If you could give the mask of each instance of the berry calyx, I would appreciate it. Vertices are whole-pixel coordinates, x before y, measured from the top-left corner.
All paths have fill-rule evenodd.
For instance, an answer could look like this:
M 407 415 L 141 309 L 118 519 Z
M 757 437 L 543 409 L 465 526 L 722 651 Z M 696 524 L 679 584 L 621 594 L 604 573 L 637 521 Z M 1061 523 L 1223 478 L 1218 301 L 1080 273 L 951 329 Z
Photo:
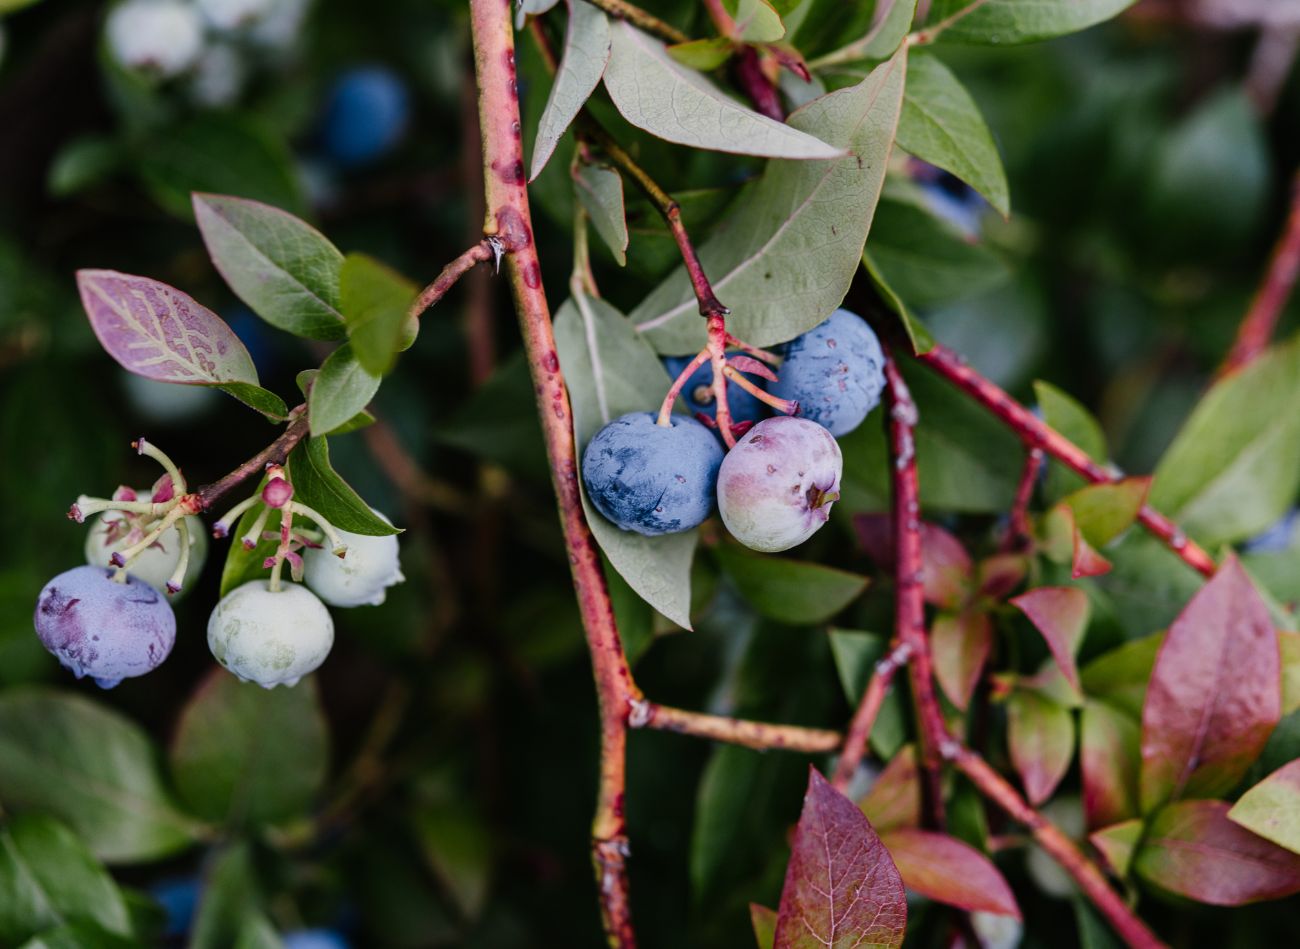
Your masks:
M 294 583 L 283 584 L 278 591 L 272 591 L 269 580 L 253 580 L 228 593 L 217 605 L 209 619 L 207 634 L 209 647 L 216 661 L 243 681 L 251 681 L 269 689 L 281 684 L 292 686 L 323 663 L 333 645 L 334 633 L 332 618 L 321 600 L 304 586 Z
M 122 679 L 146 674 L 164 661 L 174 645 L 176 628 L 174 615 L 163 594 L 143 580 L 129 575 L 117 581 L 113 570 L 94 566 L 79 566 L 54 577 L 40 592 L 34 617 L 35 628 L 43 646 L 77 677 L 90 676 L 103 688 L 114 688 Z

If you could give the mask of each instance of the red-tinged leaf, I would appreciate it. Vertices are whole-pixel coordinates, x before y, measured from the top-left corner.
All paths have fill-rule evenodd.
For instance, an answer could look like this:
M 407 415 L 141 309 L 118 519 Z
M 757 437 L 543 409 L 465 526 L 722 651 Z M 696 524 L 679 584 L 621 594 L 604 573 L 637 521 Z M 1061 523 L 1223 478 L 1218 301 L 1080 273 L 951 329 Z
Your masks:
M 1082 533 L 1076 527 L 1073 538 L 1072 579 L 1079 579 L 1104 575 L 1112 569 L 1112 565 L 1110 561 L 1098 553 L 1092 546 L 1088 544 Z
M 1095 828 L 1118 822 L 1138 815 L 1138 774 L 1140 759 L 1140 728 L 1136 720 L 1104 702 L 1086 700 L 1081 719 L 1081 763 L 1084 807 L 1088 827 Z
M 1211 797 L 1231 790 L 1259 754 L 1280 717 L 1280 663 L 1278 639 L 1265 604 L 1237 559 L 1230 556 L 1171 625 L 1158 652 L 1142 713 L 1141 804 L 1144 814 L 1182 796 Z
M 1075 525 L 1089 546 L 1099 548 L 1111 542 L 1134 523 L 1148 493 L 1151 479 L 1147 477 L 1133 477 L 1114 482 L 1090 485 L 1073 493 L 1062 501 L 1074 514 Z
M 1073 510 L 1064 502 L 1052 508 L 1043 520 L 1039 548 L 1048 558 L 1060 563 L 1071 563 L 1073 579 L 1106 574 L 1113 566 L 1088 543 L 1083 534 L 1077 527 Z
M 1144 822 L 1140 819 L 1131 819 L 1102 828 L 1090 834 L 1089 839 L 1101 854 L 1116 877 L 1122 879 L 1128 876 L 1134 854 L 1145 830 Z
M 936 617 L 931 630 L 931 643 L 935 675 L 948 698 L 962 711 L 966 710 L 992 646 L 993 630 L 988 614 L 980 610 L 969 609 L 956 614 L 944 613 Z
M 978 585 L 980 594 L 995 600 L 1001 600 L 1022 583 L 1028 571 L 1029 564 L 1027 558 L 1018 554 L 997 554 L 981 560 L 978 566 Z
M 104 270 L 80 270 L 76 275 L 82 302 L 93 329 L 103 348 L 123 367 L 140 376 L 164 382 L 207 385 L 246 383 L 255 386 L 259 381 L 250 355 L 233 331 L 218 316 L 182 292 L 156 280 Z
M 751 923 L 758 949 L 773 949 L 777 921 L 778 917 L 776 911 L 756 903 L 749 903 Z
M 922 801 L 916 747 L 910 744 L 899 749 L 859 803 L 861 810 L 879 833 L 899 827 L 912 827 L 920 825 Z
M 1021 915 L 1009 885 L 988 857 L 968 844 L 947 835 L 919 829 L 902 828 L 881 833 L 881 840 L 892 857 L 906 888 L 934 900 L 966 910 L 992 913 L 1021 919 Z
M 1282 668 L 1282 676 L 1281 715 L 1286 716 L 1300 708 L 1300 634 L 1292 632 L 1278 631 Z
M 1229 819 L 1252 832 L 1300 855 L 1300 759 L 1296 759 L 1281 767 L 1243 794 L 1228 813 Z
M 906 921 L 906 902 L 901 878 L 890 857 L 864 814 L 826 781 L 816 769 L 812 768 L 781 897 L 774 943 L 775 949 L 850 949 L 854 947 L 901 947 Z
M 1080 684 L 1075 658 L 1089 621 L 1090 607 L 1086 593 L 1074 587 L 1042 587 L 1027 592 L 1011 600 L 1028 618 L 1043 636 L 1057 664 L 1069 682 L 1078 690 Z
M 1013 764 L 1020 776 L 1027 798 L 1036 807 L 1049 798 L 1067 771 L 1073 754 L 1074 744 L 1074 726 L 1070 710 L 1036 691 L 1017 688 L 1007 701 L 1009 748 Z
M 957 538 L 937 525 L 923 522 L 920 526 L 922 553 L 922 584 L 927 602 L 949 609 L 957 608 L 963 603 L 969 592 L 973 570 L 972 560 Z M 889 514 L 861 514 L 854 516 L 854 524 L 861 546 L 881 568 L 892 572 L 894 568 L 893 555 L 892 527 Z
M 1239 906 L 1258 901 L 1285 897 L 1300 891 L 1300 857 L 1235 824 L 1228 818 L 1229 804 L 1214 800 L 1189 800 L 1168 805 L 1154 815 L 1132 866 L 1141 878 L 1169 892 L 1212 905 Z

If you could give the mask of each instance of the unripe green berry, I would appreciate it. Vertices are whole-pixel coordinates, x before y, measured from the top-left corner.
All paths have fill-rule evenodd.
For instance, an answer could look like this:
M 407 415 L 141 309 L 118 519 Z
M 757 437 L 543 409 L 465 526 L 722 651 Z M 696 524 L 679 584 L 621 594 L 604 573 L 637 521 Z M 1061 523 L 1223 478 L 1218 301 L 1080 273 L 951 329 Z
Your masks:
M 283 684 L 292 686 L 323 663 L 333 644 L 334 635 L 332 619 L 327 609 L 312 592 L 300 584 L 286 582 L 279 591 L 270 591 L 268 580 L 253 580 L 228 593 L 213 610 L 208 623 L 208 642 L 210 650 L 219 663 L 243 681 L 251 681 L 268 688 Z

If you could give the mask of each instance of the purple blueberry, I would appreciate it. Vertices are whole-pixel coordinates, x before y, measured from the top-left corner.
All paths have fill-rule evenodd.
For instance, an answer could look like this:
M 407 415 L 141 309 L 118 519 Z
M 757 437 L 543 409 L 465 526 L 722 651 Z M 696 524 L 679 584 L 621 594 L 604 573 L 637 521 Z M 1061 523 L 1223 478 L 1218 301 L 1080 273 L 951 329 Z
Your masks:
M 738 441 L 722 462 L 717 485 L 718 503 L 723 522 L 735 538 L 752 549 L 767 552 L 783 551 L 804 542 L 828 520 L 832 503 L 839 498 L 842 457 L 838 444 L 826 428 L 803 419 L 779 415 L 758 423 Z
M 372 163 L 390 152 L 404 138 L 409 118 L 409 96 L 404 82 L 393 72 L 383 67 L 364 67 L 347 71 L 338 78 L 329 94 L 322 125 L 323 144 L 330 158 L 346 167 L 358 167 Z
M 822 323 L 786 344 L 783 351 L 784 360 L 778 371 L 779 381 L 770 385 L 769 390 L 778 397 L 799 402 L 798 415 L 822 425 L 834 436 L 842 436 L 857 428 L 879 402 L 884 383 L 884 357 L 877 337 L 860 317 L 841 308 Z
M 600 513 L 622 529 L 650 536 L 686 531 L 702 522 L 712 513 L 717 476 L 724 452 L 715 433 L 693 418 L 674 414 L 668 427 L 658 425 L 654 413 L 640 412 L 621 416 L 599 430 L 585 448 L 582 474 L 588 497 Z
M 42 645 L 79 678 L 88 675 L 103 688 L 111 688 L 125 678 L 142 675 L 156 668 L 169 655 L 175 640 L 175 617 L 164 596 L 145 582 L 129 575 L 124 583 L 114 581 L 114 570 L 91 566 L 80 566 L 54 577 L 41 591 L 33 620 Z
M 713 374 L 711 364 L 705 363 L 696 369 L 688 379 L 681 390 L 681 397 L 691 414 L 703 414 L 711 418 L 716 418 L 716 403 L 712 389 Z M 728 380 L 726 389 L 729 407 L 733 422 L 756 422 L 767 415 L 766 405 L 732 381 Z M 662 360 L 669 374 L 674 380 L 686 367 L 693 357 L 667 357 Z M 765 384 L 764 379 L 751 377 L 755 383 L 761 387 Z

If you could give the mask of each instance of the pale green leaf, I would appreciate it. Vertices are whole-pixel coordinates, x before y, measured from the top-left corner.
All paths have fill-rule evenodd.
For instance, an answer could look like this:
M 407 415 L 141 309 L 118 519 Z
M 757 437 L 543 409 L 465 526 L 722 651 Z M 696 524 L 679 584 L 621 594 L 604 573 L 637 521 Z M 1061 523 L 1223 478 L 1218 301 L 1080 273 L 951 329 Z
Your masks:
M 419 290 L 415 285 L 385 265 L 364 254 L 351 253 L 345 258 L 340 273 L 340 295 L 341 307 L 353 353 L 365 371 L 373 376 L 381 376 L 391 368 L 396 353 L 409 346 L 408 311 Z
M 720 544 L 715 551 L 724 571 L 731 579 L 740 593 L 762 616 L 792 625 L 813 624 L 826 621 L 849 605 L 867 586 L 867 577 L 815 563 L 751 553 L 738 544 Z
M 771 43 L 782 39 L 785 35 L 786 29 L 777 10 L 766 0 L 724 0 L 724 6 L 732 16 L 736 26 L 736 38 L 747 43 Z
M 1079 31 L 1114 17 L 1133 4 L 1136 0 L 981 0 L 935 0 L 929 22 L 931 28 L 942 27 L 941 37 L 947 41 L 996 45 L 1032 42 Z
M 571 0 L 564 51 L 541 118 L 533 148 L 529 181 L 534 180 L 544 169 L 561 137 L 577 115 L 600 81 L 610 57 L 611 44 L 610 25 L 604 12 L 583 0 Z
M 582 164 L 575 175 L 575 187 L 577 194 L 595 229 L 621 266 L 626 265 L 626 251 L 629 239 L 625 212 L 622 179 L 618 172 L 608 167 Z
M 310 426 L 313 435 L 325 434 L 348 422 L 368 405 L 380 386 L 381 379 L 365 370 L 355 356 L 350 344 L 343 344 L 325 360 L 313 381 L 308 399 Z

